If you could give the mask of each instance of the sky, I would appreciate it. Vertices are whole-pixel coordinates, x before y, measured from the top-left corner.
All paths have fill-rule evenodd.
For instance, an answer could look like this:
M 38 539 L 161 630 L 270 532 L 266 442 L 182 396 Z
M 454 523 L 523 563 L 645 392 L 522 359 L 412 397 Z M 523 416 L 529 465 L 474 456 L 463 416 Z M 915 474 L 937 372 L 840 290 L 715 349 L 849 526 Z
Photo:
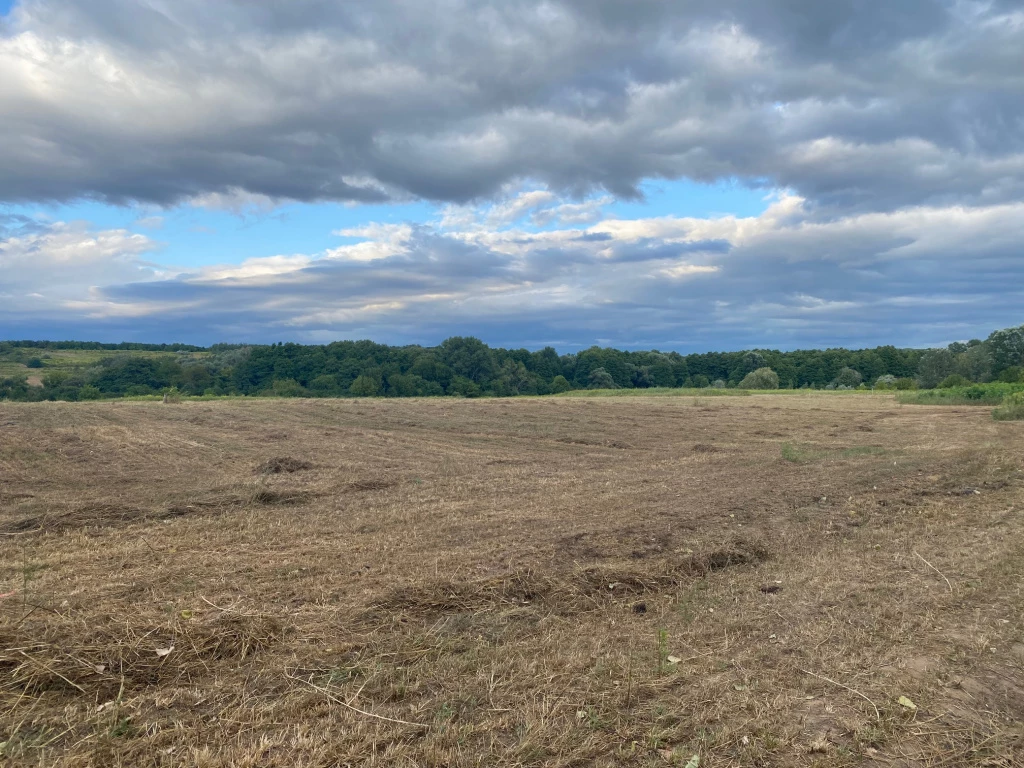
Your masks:
M 0 338 L 207 343 L 369 339 L 390 344 L 434 344 L 451 335 L 474 335 L 493 345 L 574 351 L 594 345 L 683 351 L 942 345 L 1024 322 L 1024 8 L 1019 0 L 634 0 L 222 0 L 0 0 Z

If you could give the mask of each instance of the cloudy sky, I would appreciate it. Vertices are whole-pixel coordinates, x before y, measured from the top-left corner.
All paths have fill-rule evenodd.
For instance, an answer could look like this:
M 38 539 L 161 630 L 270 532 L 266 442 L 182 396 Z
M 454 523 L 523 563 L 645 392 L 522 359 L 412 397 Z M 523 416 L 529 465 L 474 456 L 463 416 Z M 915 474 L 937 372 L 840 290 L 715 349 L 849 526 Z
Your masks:
M 193 342 L 370 339 L 390 343 L 435 343 L 450 335 L 477 335 L 493 345 L 576 349 L 593 345 L 687 350 L 941 344 L 1024 322 L 1024 5 L 1018 0 L 358 0 L 0 0 L 0 337 Z

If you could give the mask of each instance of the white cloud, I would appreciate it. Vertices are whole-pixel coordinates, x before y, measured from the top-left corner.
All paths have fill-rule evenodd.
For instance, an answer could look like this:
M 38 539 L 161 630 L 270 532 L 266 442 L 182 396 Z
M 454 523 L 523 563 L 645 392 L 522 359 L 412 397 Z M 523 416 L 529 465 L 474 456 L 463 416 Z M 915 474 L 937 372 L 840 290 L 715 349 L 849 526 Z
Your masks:
M 427 225 L 377 223 L 339 230 L 338 234 L 358 241 L 319 253 L 272 256 L 160 278 L 140 259 L 155 246 L 147 238 L 122 231 L 94 232 L 84 225 L 48 225 L 35 235 L 9 238 L 0 245 L 2 264 L 20 274 L 19 284 L 0 283 L 1 293 L 39 293 L 47 298 L 31 300 L 68 324 L 87 318 L 134 318 L 140 325 L 173 318 L 176 327 L 244 329 L 252 336 L 274 340 L 277 328 L 307 339 L 369 337 L 385 341 L 435 342 L 447 335 L 475 332 L 500 343 L 502 333 L 588 345 L 599 338 L 666 348 L 708 349 L 743 346 L 795 346 L 930 341 L 940 332 L 968 338 L 1016 321 L 1024 294 L 1024 268 L 1018 245 L 1024 238 L 1024 203 L 974 207 L 921 207 L 824 219 L 799 196 L 780 193 L 759 217 L 668 217 L 602 221 L 591 226 L 541 230 L 516 225 L 493 229 L 478 224 L 489 212 L 475 213 L 464 230 Z M 47 278 L 54 265 L 85 264 L 89 268 L 56 294 Z M 97 287 L 85 296 L 78 287 L 87 280 Z

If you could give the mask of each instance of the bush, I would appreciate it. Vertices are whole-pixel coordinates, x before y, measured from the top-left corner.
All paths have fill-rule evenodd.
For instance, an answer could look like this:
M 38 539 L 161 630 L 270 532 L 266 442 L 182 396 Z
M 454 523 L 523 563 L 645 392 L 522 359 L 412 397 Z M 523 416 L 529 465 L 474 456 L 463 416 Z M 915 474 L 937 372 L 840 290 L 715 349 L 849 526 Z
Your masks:
M 994 419 L 1002 421 L 1017 420 L 1024 420 L 1024 391 L 1020 391 L 1006 396 L 1001 406 L 995 409 L 992 414 Z
M 914 390 L 918 389 L 917 380 L 907 377 L 896 379 L 894 384 L 894 388 L 901 391 Z
M 275 379 L 271 388 L 271 395 L 279 397 L 303 397 L 307 395 L 306 391 L 299 382 L 293 379 Z
M 588 389 L 617 389 L 618 387 L 614 379 L 605 368 L 601 367 L 592 371 L 588 378 Z
M 41 359 L 37 357 L 33 357 L 25 363 L 26 367 L 34 369 L 38 369 L 43 367 L 43 363 Z
M 372 397 L 381 394 L 383 385 L 379 377 L 366 374 L 362 374 L 353 381 L 349 388 L 350 394 L 357 397 Z
M 448 394 L 461 397 L 472 398 L 480 397 L 483 393 L 481 387 L 475 382 L 463 376 L 454 376 L 451 381 L 448 387 Z
M 945 389 L 956 387 L 962 387 L 969 386 L 972 382 L 960 374 L 952 374 L 944 379 L 938 384 L 938 388 Z
M 1000 382 L 1007 383 L 1015 383 L 1024 382 L 1024 369 L 1020 366 L 1012 366 L 1005 369 L 999 374 L 998 379 Z
M 835 389 L 853 389 L 859 386 L 862 382 L 863 378 L 859 372 L 852 368 L 848 367 L 843 367 L 831 383 L 833 384 Z
M 171 387 L 164 390 L 163 395 L 164 402 L 171 403 L 180 403 L 182 399 L 181 394 L 177 387 Z M 80 397 L 83 397 L 82 393 L 86 388 L 84 386 L 80 392 Z
M 102 394 L 99 389 L 91 385 L 83 385 L 79 390 L 78 396 L 80 400 L 86 401 L 87 400 L 98 400 L 102 398 Z
M 897 378 L 889 373 L 878 377 L 874 385 L 874 389 L 879 390 L 891 390 L 896 388 Z
M 711 388 L 720 389 L 726 389 L 726 383 L 723 379 L 719 379 L 710 384 Z
M 572 386 L 568 380 L 562 375 L 556 375 L 552 381 L 550 391 L 555 394 L 572 390 Z
M 698 374 L 691 378 L 691 386 L 694 388 L 706 388 L 710 386 L 710 380 L 706 375 Z
M 769 367 L 761 367 L 747 374 L 739 384 L 740 389 L 774 390 L 779 388 L 779 376 Z

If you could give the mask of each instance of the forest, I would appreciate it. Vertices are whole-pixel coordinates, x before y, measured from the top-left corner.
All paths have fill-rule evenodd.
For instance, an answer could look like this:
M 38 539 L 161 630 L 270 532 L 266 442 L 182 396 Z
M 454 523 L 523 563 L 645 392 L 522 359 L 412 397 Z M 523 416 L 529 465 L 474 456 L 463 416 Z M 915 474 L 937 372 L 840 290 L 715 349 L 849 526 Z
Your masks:
M 451 337 L 435 347 L 382 345 L 371 341 L 340 341 L 324 345 L 278 343 L 267 345 L 218 344 L 207 348 L 177 344 L 102 344 L 94 342 L 0 341 L 0 399 L 24 401 L 55 400 L 90 400 L 171 392 L 194 396 L 364 397 L 487 396 L 546 395 L 577 389 L 655 388 L 834 389 L 930 389 L 996 381 L 1018 383 L 1024 375 L 1024 325 L 993 332 L 987 339 L 959 342 L 938 349 L 901 349 L 890 345 L 860 350 L 835 349 L 786 351 L 756 350 L 686 354 L 656 351 L 628 351 L 596 347 L 564 355 L 549 347 L 539 350 L 491 348 L 475 337 Z

